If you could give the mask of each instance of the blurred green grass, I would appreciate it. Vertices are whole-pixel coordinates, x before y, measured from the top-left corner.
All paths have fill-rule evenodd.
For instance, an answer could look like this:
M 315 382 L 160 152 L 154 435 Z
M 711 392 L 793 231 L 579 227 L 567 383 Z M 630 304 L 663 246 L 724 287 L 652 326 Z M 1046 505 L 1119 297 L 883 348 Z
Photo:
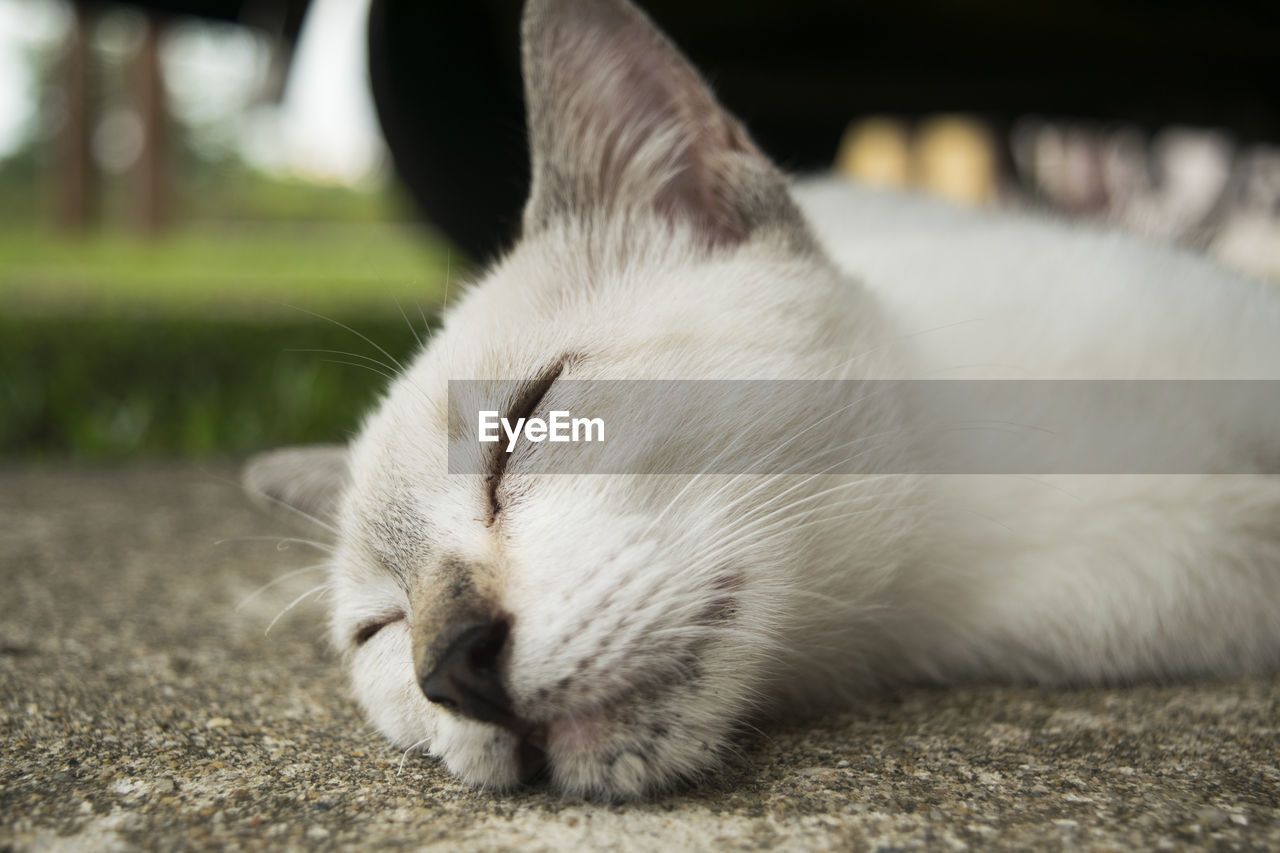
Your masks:
M 108 233 L 75 239 L 21 226 L 0 229 L 0 459 L 118 460 L 157 455 L 199 457 L 239 455 L 271 446 L 348 438 L 387 382 L 377 361 L 389 361 L 363 335 L 401 361 L 413 352 L 417 338 L 433 323 L 457 264 L 443 242 L 409 225 L 390 223 L 265 223 L 200 226 L 158 239 Z
M 292 305 L 310 310 L 363 313 L 393 308 L 395 303 L 435 305 L 443 298 L 452 260 L 450 250 L 437 238 L 411 225 L 396 223 L 319 223 L 266 221 L 253 223 L 211 224 L 155 238 L 112 232 L 71 237 L 43 229 L 12 227 L 0 228 L 0 308 L 29 313 L 116 311 L 188 314 L 209 311 L 260 315 L 288 311 Z
M 149 455 L 201 457 L 235 455 L 285 444 L 346 440 L 387 383 L 371 359 L 386 359 L 351 331 L 333 325 L 304 322 L 257 322 L 225 317 L 18 316 L 0 315 L 0 457 L 73 458 L 103 461 Z M 353 328 L 401 359 L 412 352 L 415 333 L 398 317 L 350 319 Z M 356 355 L 331 355 L 307 350 L 338 350 Z

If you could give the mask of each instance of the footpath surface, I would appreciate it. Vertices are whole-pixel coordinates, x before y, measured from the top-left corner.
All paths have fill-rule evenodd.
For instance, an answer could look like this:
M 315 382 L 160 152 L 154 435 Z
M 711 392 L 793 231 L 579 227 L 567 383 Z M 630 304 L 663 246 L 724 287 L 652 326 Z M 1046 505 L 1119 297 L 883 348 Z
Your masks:
M 734 765 L 707 785 L 647 803 L 615 805 L 572 800 L 539 788 L 497 796 L 464 788 L 427 757 L 400 755 L 365 727 L 324 638 L 323 610 L 308 599 L 284 614 L 266 636 L 263 632 L 284 607 L 323 579 L 320 571 L 302 571 L 248 598 L 287 572 L 321 563 L 323 554 L 280 538 L 300 534 L 289 522 L 261 515 L 239 492 L 232 466 L 177 464 L 103 470 L 71 468 L 0 470 L 0 851 L 137 849 L 748 850 L 1280 849 L 1280 678 L 1207 684 L 1065 691 L 990 687 L 899 692 L 805 725 L 779 726 L 743 741 Z

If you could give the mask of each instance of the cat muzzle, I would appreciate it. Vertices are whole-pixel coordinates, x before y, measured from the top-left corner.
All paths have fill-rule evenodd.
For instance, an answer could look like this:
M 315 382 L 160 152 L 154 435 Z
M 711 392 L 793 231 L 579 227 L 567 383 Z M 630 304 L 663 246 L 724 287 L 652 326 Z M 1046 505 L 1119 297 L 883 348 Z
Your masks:
M 419 686 L 428 700 L 461 716 L 501 726 L 520 738 L 517 756 L 521 781 L 532 781 L 546 766 L 546 735 L 544 727 L 520 718 L 513 710 L 511 699 L 503 683 L 499 659 L 510 632 L 509 621 L 499 620 L 489 624 L 476 625 L 464 630 L 451 642 L 435 667 L 419 680 Z

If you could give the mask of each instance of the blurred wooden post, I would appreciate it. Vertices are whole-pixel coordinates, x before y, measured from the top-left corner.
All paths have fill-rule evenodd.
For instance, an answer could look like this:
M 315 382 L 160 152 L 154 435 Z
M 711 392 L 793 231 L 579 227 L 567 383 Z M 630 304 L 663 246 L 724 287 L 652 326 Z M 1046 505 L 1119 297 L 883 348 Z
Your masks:
M 68 34 L 62 68 L 66 111 L 57 158 L 57 195 L 56 216 L 59 225 L 70 230 L 85 230 L 91 217 L 96 185 L 90 147 L 91 120 L 90 113 L 90 68 L 91 11 L 84 5 L 76 2 L 73 6 L 72 23 Z
M 159 44 L 163 25 L 158 16 L 148 14 L 142 41 L 138 52 L 135 82 L 135 99 L 142 130 L 142 146 L 136 166 L 134 216 L 136 225 L 141 231 L 151 234 L 159 233 L 168 225 L 170 212 L 169 175 L 167 151 L 168 121 L 165 93 L 159 57 Z

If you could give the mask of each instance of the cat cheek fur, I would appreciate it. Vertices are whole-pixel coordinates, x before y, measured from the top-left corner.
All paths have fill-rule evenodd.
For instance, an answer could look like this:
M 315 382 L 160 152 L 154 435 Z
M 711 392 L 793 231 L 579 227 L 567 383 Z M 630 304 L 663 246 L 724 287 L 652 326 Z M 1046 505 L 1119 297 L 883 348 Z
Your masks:
M 763 617 L 765 606 L 753 593 L 771 587 L 767 578 L 758 576 L 755 589 L 740 568 L 728 569 L 722 559 L 699 560 L 706 551 L 688 533 L 650 534 L 654 516 L 616 513 L 621 496 L 596 488 L 578 490 L 559 480 L 526 506 L 520 532 L 510 542 L 521 563 L 508 590 L 508 607 L 516 616 L 507 678 L 513 702 L 523 715 L 546 722 L 546 741 L 553 782 L 564 791 L 618 798 L 642 795 L 714 769 L 725 739 L 762 689 L 774 649 L 771 632 L 783 624 Z M 633 486 L 626 498 L 632 505 L 648 502 Z M 734 548 L 722 553 L 733 560 Z
M 350 652 L 348 664 L 353 692 L 368 719 L 384 737 L 403 750 L 423 746 L 436 738 L 441 711 L 430 704 L 419 689 L 414 676 L 408 632 L 401 629 L 385 629 L 361 647 Z

